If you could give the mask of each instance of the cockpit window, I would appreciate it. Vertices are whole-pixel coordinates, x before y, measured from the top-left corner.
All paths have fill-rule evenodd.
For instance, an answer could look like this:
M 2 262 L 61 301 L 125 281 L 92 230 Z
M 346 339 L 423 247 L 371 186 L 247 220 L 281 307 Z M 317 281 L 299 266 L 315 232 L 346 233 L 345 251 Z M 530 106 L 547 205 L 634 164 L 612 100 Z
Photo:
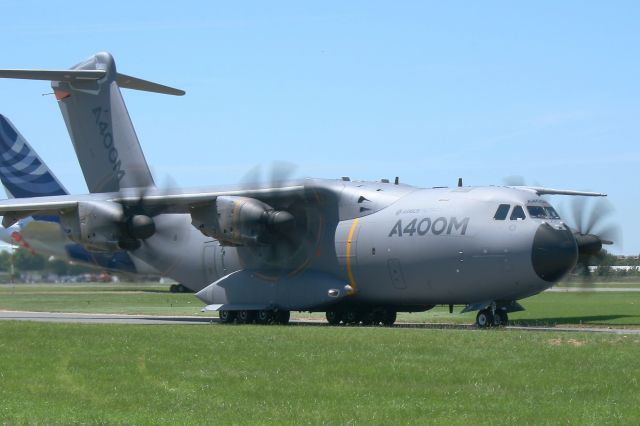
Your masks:
M 494 216 L 495 221 L 496 220 L 505 220 L 508 214 L 510 208 L 510 204 L 500 204 Z
M 548 215 L 551 219 L 560 219 L 560 217 L 559 215 L 553 207 L 549 206 L 545 206 L 545 209 Z
M 529 214 L 530 217 L 538 219 L 545 219 L 549 216 L 547 216 L 547 212 L 545 210 L 542 206 L 527 206 L 527 210 Z
M 549 206 L 527 206 L 527 210 L 530 217 L 538 219 L 560 219 L 560 217 L 553 207 Z
M 525 213 L 522 207 L 520 206 L 515 206 L 511 214 L 510 219 L 511 220 L 524 220 L 526 217 Z

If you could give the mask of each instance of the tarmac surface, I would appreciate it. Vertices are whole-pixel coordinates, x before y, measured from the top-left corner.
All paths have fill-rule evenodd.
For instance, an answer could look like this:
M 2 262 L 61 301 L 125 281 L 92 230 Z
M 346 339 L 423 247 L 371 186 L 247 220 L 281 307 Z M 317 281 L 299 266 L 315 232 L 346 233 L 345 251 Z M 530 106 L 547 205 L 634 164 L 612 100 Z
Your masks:
M 17 311 L 0 311 L 0 321 L 27 321 L 61 323 L 104 324 L 164 325 L 170 324 L 193 325 L 219 324 L 219 319 L 211 317 L 176 316 L 152 316 L 109 314 L 60 313 Z M 531 326 L 506 326 L 507 330 L 534 331 L 580 332 L 604 333 L 626 335 L 640 335 L 640 328 L 587 327 L 583 326 L 568 327 L 564 326 L 553 327 Z M 473 325 L 438 323 L 396 323 L 393 328 L 453 329 L 461 330 L 480 331 Z M 294 320 L 289 323 L 294 326 L 329 326 L 325 321 L 317 320 Z

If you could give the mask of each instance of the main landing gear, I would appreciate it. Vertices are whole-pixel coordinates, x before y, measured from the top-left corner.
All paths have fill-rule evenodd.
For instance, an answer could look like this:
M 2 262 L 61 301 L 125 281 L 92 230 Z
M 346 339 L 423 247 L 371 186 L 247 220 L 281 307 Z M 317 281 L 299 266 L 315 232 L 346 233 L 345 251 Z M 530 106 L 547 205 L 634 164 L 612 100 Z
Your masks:
M 397 315 L 396 310 L 378 309 L 369 311 L 343 310 L 334 310 L 326 312 L 326 318 L 330 325 L 344 325 L 387 326 L 391 326 L 395 323 Z M 220 310 L 219 315 L 220 323 L 225 324 L 280 324 L 284 325 L 289 323 L 290 319 L 290 311 L 280 310 L 244 310 L 236 311 Z
M 358 325 L 360 324 L 369 326 L 374 325 L 391 326 L 395 323 L 397 315 L 396 311 L 381 309 L 377 310 L 367 311 L 345 310 L 343 311 L 334 310 L 325 312 L 327 320 L 330 325 L 338 325 L 342 324 L 347 325 Z
M 236 311 L 220 310 L 219 315 L 220 323 L 225 324 L 237 323 L 240 324 L 280 324 L 284 325 L 289 323 L 290 318 L 290 312 L 281 310 L 276 311 L 270 310 L 246 310 Z
M 502 310 L 497 310 L 493 311 L 489 308 L 486 308 L 479 311 L 476 317 L 476 325 L 480 328 L 497 327 L 506 326 L 508 322 L 508 316 L 506 311 Z

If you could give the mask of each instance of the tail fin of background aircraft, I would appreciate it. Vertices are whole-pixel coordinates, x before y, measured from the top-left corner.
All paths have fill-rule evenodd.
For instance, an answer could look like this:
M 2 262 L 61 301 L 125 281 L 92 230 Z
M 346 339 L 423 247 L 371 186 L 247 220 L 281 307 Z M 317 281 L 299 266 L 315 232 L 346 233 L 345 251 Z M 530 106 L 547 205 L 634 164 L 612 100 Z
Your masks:
M 5 187 L 9 196 L 16 198 L 63 195 L 69 194 L 68 192 L 38 155 L 31 147 L 26 140 L 6 117 L 0 114 L 0 180 Z
M 121 87 L 174 95 L 184 95 L 183 91 L 125 75 L 117 73 L 114 59 L 109 53 L 101 52 L 67 70 L 0 70 L 0 77 L 43 80 L 51 80 L 53 88 L 90 192 L 114 192 L 124 188 L 153 186 L 154 182 L 131 121 L 119 88 Z

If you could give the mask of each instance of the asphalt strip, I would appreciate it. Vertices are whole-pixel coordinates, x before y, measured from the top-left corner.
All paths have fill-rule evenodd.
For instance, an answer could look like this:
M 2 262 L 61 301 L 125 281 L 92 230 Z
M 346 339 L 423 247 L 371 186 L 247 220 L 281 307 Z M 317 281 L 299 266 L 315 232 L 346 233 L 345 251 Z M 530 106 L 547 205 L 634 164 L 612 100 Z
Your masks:
M 10 311 L 0 310 L 0 321 L 27 321 L 59 323 L 102 324 L 173 325 L 192 325 L 219 324 L 219 319 L 211 317 L 175 316 L 155 316 L 108 314 L 66 313 L 35 312 L 25 311 Z M 584 327 L 585 326 L 567 327 L 519 326 L 515 325 L 506 327 L 507 330 L 530 331 L 573 332 L 605 333 L 623 335 L 640 335 L 640 328 Z M 397 323 L 393 328 L 411 328 L 453 330 L 483 331 L 472 325 L 439 323 Z M 294 320 L 289 323 L 294 326 L 329 326 L 324 320 Z

